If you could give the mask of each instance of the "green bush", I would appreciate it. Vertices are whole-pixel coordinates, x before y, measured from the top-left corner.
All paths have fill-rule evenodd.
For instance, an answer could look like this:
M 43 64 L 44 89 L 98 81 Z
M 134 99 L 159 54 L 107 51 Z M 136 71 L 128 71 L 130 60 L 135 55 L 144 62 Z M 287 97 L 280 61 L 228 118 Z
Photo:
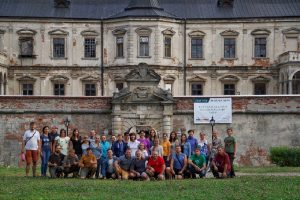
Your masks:
M 272 163 L 274 163 L 280 166 L 289 166 L 300 167 L 300 148 L 284 147 L 271 147 L 270 150 L 270 155 Z

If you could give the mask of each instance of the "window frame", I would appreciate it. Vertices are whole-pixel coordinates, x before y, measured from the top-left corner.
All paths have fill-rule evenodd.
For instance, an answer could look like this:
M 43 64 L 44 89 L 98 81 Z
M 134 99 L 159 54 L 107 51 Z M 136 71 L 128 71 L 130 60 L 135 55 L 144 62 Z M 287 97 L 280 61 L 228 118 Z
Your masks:
M 66 94 L 66 83 L 62 82 L 54 82 L 53 85 L 53 95 L 56 96 L 65 96 Z M 60 85 L 59 86 L 63 85 L 63 94 L 60 94 L 61 88 L 60 86 L 59 88 L 58 90 L 59 94 L 56 94 L 56 88 L 55 87 L 56 85 Z
M 268 52 L 267 49 L 267 37 L 261 36 L 257 37 L 255 37 L 254 40 L 254 58 L 262 59 L 263 58 L 268 58 L 267 53 Z M 262 51 L 262 45 L 264 45 L 265 55 L 261 56 L 258 56 L 257 47 L 257 45 L 259 45 L 260 49 L 259 47 L 259 52 L 263 52 Z M 257 40 L 260 40 L 263 39 L 265 40 L 265 44 L 257 44 L 256 43 Z M 259 54 L 262 55 L 261 53 Z
M 172 36 L 166 35 L 164 37 L 164 58 L 171 58 L 172 56 Z M 166 46 L 167 48 L 166 40 L 168 39 L 170 40 L 168 51 L 167 50 Z M 168 56 L 167 54 L 168 52 Z
M 152 30 L 150 28 L 146 27 L 141 27 L 136 29 L 137 37 L 138 41 L 137 39 L 137 57 L 140 58 L 151 58 L 151 46 L 152 48 L 151 43 L 151 36 Z M 141 55 L 141 38 L 143 37 L 147 37 L 148 39 L 147 46 L 148 44 L 148 55 Z
M 83 38 L 84 42 L 84 59 L 96 59 L 97 57 L 97 42 L 96 37 L 88 36 L 90 37 L 85 37 Z M 89 45 L 90 49 L 90 51 L 94 50 L 92 51 L 94 51 L 94 56 L 87 56 L 87 45 Z M 93 40 L 94 42 L 93 44 L 86 44 L 87 40 Z M 88 52 L 91 54 L 93 53 L 93 52 Z M 94 49 L 92 49 L 93 47 Z
M 82 83 L 84 84 L 84 96 L 97 96 L 97 84 L 93 82 L 86 82 Z M 88 88 L 90 89 L 90 95 L 87 94 L 88 89 L 87 86 L 87 85 L 91 85 L 90 86 L 94 85 L 94 95 L 92 95 L 92 88 Z
M 223 59 L 235 59 L 238 57 L 236 56 L 237 50 L 236 52 L 237 48 L 237 39 L 234 37 L 224 37 L 223 40 Z M 233 45 L 234 49 L 234 56 L 232 57 L 230 53 L 228 54 L 230 54 L 228 58 L 226 55 L 226 49 L 225 49 L 227 45 L 225 44 L 225 40 L 234 40 L 234 45 L 230 44 L 232 45 L 228 45 L 232 47 Z M 230 47 L 229 50 L 230 52 Z
M 191 37 L 191 41 L 190 46 L 191 44 L 190 48 L 191 46 L 190 51 L 191 51 L 190 55 L 190 59 L 197 60 L 205 59 L 204 58 L 204 48 L 203 41 L 203 37 Z M 201 40 L 201 44 L 200 49 L 201 55 L 198 57 L 193 57 L 193 40 L 194 40 L 196 39 Z
M 253 59 L 267 59 L 268 57 L 268 39 L 271 32 L 272 31 L 270 31 L 266 29 L 256 29 L 252 31 L 251 34 L 253 37 L 253 41 L 252 45 L 253 51 Z M 265 39 L 265 55 L 263 56 L 259 56 L 263 54 L 261 54 L 258 56 L 257 56 L 258 54 L 256 46 L 256 39 Z M 261 53 L 261 49 L 260 47 L 260 51 Z
M 191 96 L 203 96 L 204 94 L 204 82 L 199 82 L 194 81 L 190 82 L 190 92 Z M 193 85 L 201 85 L 201 94 L 193 94 Z
M 116 58 L 124 58 L 124 35 L 119 35 L 115 37 L 116 41 L 115 39 L 116 43 Z M 122 37 L 122 42 L 123 43 L 118 43 L 118 39 L 121 39 Z M 121 46 L 121 51 L 118 50 L 120 50 L 119 47 Z M 118 53 L 122 52 L 121 55 Z M 121 45 L 119 44 L 123 44 Z
M 55 60 L 59 60 L 68 59 L 68 35 L 69 33 L 63 30 L 57 29 L 54 30 L 47 33 L 50 35 L 50 45 L 51 55 L 51 59 Z M 54 55 L 54 39 L 64 39 L 64 56 L 58 57 Z
M 227 95 L 225 96 L 230 95 L 236 95 L 237 93 L 237 86 L 236 88 L 237 84 L 236 83 L 230 82 L 225 82 L 227 83 L 223 83 L 223 95 Z M 231 85 L 235 87 L 233 89 L 229 88 L 231 89 L 226 89 L 225 86 L 228 85 L 228 86 Z M 233 94 L 226 94 L 225 90 L 226 91 L 228 91 L 226 90 L 231 91 L 233 90 Z
M 34 83 L 32 82 L 22 82 L 20 83 L 21 85 L 21 95 L 24 96 L 34 96 Z M 25 91 L 24 86 L 24 85 L 28 85 L 26 86 L 31 85 L 32 86 L 31 90 L 32 94 L 28 94 L 28 90 L 29 90 L 27 87 L 27 94 L 24 94 L 24 89 Z

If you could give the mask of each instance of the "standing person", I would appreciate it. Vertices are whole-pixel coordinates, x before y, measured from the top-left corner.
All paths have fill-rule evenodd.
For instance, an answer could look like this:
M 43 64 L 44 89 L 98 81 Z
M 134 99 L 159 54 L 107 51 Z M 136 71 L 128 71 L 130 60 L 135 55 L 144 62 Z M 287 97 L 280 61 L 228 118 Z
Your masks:
M 57 145 L 55 149 L 55 152 L 51 154 L 51 155 L 48 162 L 49 170 L 51 179 L 52 178 L 58 178 L 62 176 L 63 174 L 63 161 L 65 156 L 61 153 L 62 147 L 59 145 Z
M 198 145 L 198 141 L 197 140 L 194 136 L 194 130 L 189 130 L 188 133 L 189 137 L 188 135 L 187 141 L 190 143 L 191 147 L 191 154 L 194 154 L 195 153 L 195 149 L 196 149 Z
M 130 141 L 128 142 L 128 146 L 131 150 L 131 156 L 134 157 L 135 155 L 135 153 L 138 149 L 138 147 L 140 143 L 137 139 L 136 141 L 136 134 L 134 133 L 130 133 Z
M 60 135 L 59 136 L 55 138 L 55 146 L 58 145 L 60 145 L 62 148 L 61 153 L 66 156 L 68 153 L 69 146 L 70 140 L 71 139 L 67 136 L 66 135 L 66 131 L 65 129 L 61 129 L 60 131 Z
M 90 143 L 94 143 L 92 142 L 96 141 L 94 140 L 91 142 L 89 141 L 89 137 L 87 135 L 83 137 L 83 141 L 81 145 L 82 153 L 82 155 L 85 155 L 87 152 L 87 148 L 91 147 L 90 146 Z
M 218 134 L 217 131 L 214 130 L 212 134 L 212 143 L 210 153 L 210 157 L 212 160 L 217 152 L 218 147 L 221 147 L 222 145 L 222 140 L 218 138 Z
M 188 159 L 191 155 L 191 147 L 189 142 L 187 142 L 187 135 L 183 133 L 181 136 L 181 144 L 180 142 L 181 146 L 181 150 L 183 154 L 184 153 L 187 157 Z
M 75 151 L 75 153 L 77 156 L 79 160 L 80 160 L 80 159 L 82 155 L 82 149 L 81 147 L 82 143 L 82 139 L 79 133 L 79 131 L 77 128 L 73 130 L 73 133 L 70 139 L 71 143 L 72 146 Z
M 81 168 L 80 173 L 80 178 L 84 179 L 87 178 L 93 178 L 95 174 L 97 166 L 97 162 L 96 158 L 93 154 L 91 148 L 88 148 L 87 151 L 88 152 L 84 155 L 82 157 L 79 163 L 79 167 Z
M 135 158 L 133 158 L 130 168 L 130 177 L 135 179 L 148 180 L 149 180 L 149 178 L 146 172 L 146 162 L 148 158 L 148 155 L 147 157 L 143 157 L 143 154 L 141 150 L 138 150 L 137 149 Z M 143 144 L 142 142 L 140 145 Z
M 171 154 L 175 153 L 176 146 L 179 145 L 179 141 L 177 135 L 178 134 L 174 131 L 173 130 L 170 134 L 169 141 L 171 145 Z
M 97 167 L 96 174 L 96 178 L 99 178 L 99 176 L 101 165 L 102 148 L 102 147 L 100 143 L 100 137 L 101 136 L 97 135 L 96 134 L 95 141 L 90 143 L 90 147 L 97 160 Z
M 104 178 L 109 179 L 113 179 L 117 178 L 116 170 L 115 169 L 114 164 L 117 158 L 113 156 L 113 152 L 110 148 L 107 152 L 107 158 L 104 162 L 105 175 Z
M 157 137 L 154 141 L 154 144 L 151 148 L 151 156 L 153 152 L 156 151 L 158 152 L 159 156 L 163 157 L 163 148 L 160 144 L 159 146 L 159 140 Z
M 111 148 L 110 144 L 106 139 L 106 135 L 101 135 L 101 140 L 100 144 L 102 149 L 101 159 L 100 163 L 101 161 L 101 176 L 98 177 L 100 178 L 104 178 L 105 176 L 105 161 L 107 158 L 107 151 Z
M 55 138 L 59 136 L 58 129 L 58 127 L 56 126 L 52 126 L 51 131 L 49 134 L 50 141 L 51 143 L 51 148 L 53 154 L 55 151 Z
M 149 132 L 149 139 L 151 148 L 153 145 L 154 147 L 154 142 L 157 137 L 158 139 L 157 133 L 154 128 L 151 128 Z
M 96 132 L 93 128 L 90 132 L 89 137 L 89 143 L 94 142 L 96 137 Z
M 115 135 L 111 135 L 111 141 L 110 139 L 111 147 L 115 141 L 116 142 L 117 139 Z
M 138 147 L 138 151 L 139 149 L 142 153 L 142 157 L 145 157 L 143 158 L 148 157 L 148 154 L 149 156 L 147 149 L 146 151 L 144 143 L 140 143 Z
M 51 154 L 51 141 L 49 137 L 49 128 L 48 126 L 44 126 L 42 130 L 42 134 L 40 138 L 41 142 L 41 162 L 42 160 L 41 167 L 41 176 L 44 177 L 46 176 L 48 163 L 49 158 Z
M 32 173 L 34 178 L 36 175 L 36 167 L 38 159 L 38 154 L 39 154 L 41 149 L 40 134 L 36 129 L 36 125 L 35 122 L 30 122 L 30 129 L 26 131 L 25 132 L 23 137 L 22 144 L 21 153 L 24 153 L 26 150 L 26 176 L 30 175 L 29 174 L 31 163 L 32 165 Z
M 141 131 L 139 135 L 140 135 L 140 138 L 137 140 L 141 143 L 143 143 L 146 150 L 149 151 L 151 146 L 150 142 L 145 136 L 145 132 Z
M 163 148 L 163 157 L 166 167 L 166 168 L 170 167 L 170 161 L 171 149 L 171 145 L 170 141 L 169 141 L 166 133 L 163 133 L 163 139 L 161 145 Z
M 199 149 L 200 147 L 201 153 L 205 158 L 206 160 L 206 164 L 208 164 L 209 156 L 209 148 L 207 139 L 205 137 L 205 133 L 201 131 L 200 134 L 200 139 L 198 143 L 198 144 Z
M 199 148 L 196 148 L 195 153 L 190 157 L 188 161 L 190 166 L 190 170 L 192 178 L 196 178 L 196 174 L 199 174 L 201 179 L 203 177 L 204 177 L 206 173 L 206 162 L 205 158 L 201 153 Z
M 64 160 L 63 161 L 63 165 L 64 171 L 63 169 L 64 174 L 64 178 L 67 178 L 68 176 L 68 174 L 73 173 L 73 178 L 78 177 L 80 167 L 79 166 L 79 160 L 76 154 L 74 149 L 70 149 L 68 152 L 68 156 L 65 156 Z
M 230 177 L 234 177 L 235 175 L 234 169 L 233 162 L 236 157 L 237 146 L 236 139 L 231 135 L 233 135 L 233 131 L 231 127 L 227 128 L 227 135 L 229 136 L 224 139 L 225 147 L 225 152 L 229 155 L 231 167 Z
M 166 169 L 165 163 L 163 158 L 159 156 L 157 151 L 154 151 L 148 161 L 146 169 L 146 173 L 147 173 L 149 177 L 157 178 L 159 180 L 164 180 L 165 178 L 164 173 Z
M 127 148 L 127 142 L 126 144 L 123 140 L 123 136 L 122 134 L 118 134 L 117 139 L 117 141 L 112 144 L 112 148 L 113 154 L 117 157 L 123 156 L 124 155 Z
M 172 155 L 170 163 L 170 170 L 167 170 L 168 177 L 171 178 L 175 176 L 176 179 L 183 179 L 185 174 L 185 171 L 187 167 L 187 157 L 185 154 L 181 153 L 181 146 L 179 145 L 178 144 L 175 148 L 175 153 L 173 154 Z
M 130 133 L 129 132 L 125 132 L 124 135 L 124 141 L 127 145 L 130 140 Z
M 230 175 L 231 169 L 230 160 L 228 155 L 220 145 L 217 149 L 217 153 L 218 152 L 212 161 L 212 164 L 211 169 L 214 176 L 214 177 L 219 178 L 226 178 Z
M 121 179 L 127 180 L 129 178 L 130 168 L 132 161 L 131 150 L 128 148 L 127 148 L 125 153 L 126 154 L 118 158 L 117 159 L 115 162 L 115 167 L 117 175 L 118 178 Z

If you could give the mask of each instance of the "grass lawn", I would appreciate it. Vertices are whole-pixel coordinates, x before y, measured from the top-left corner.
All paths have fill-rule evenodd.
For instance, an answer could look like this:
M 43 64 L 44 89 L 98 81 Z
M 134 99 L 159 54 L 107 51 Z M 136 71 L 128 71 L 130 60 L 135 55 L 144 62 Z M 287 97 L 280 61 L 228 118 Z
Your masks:
M 300 173 L 300 167 L 286 167 L 272 166 L 270 167 L 235 167 L 236 170 L 234 171 L 245 173 L 289 173 Z
M 0 199 L 54 199 L 117 199 L 149 199 L 153 200 L 158 199 L 171 199 L 173 200 L 182 199 L 186 200 L 191 199 L 232 199 L 285 199 L 289 200 L 294 199 L 300 199 L 300 195 L 299 191 L 300 185 L 300 177 L 273 177 L 249 176 L 237 177 L 233 179 L 218 180 L 214 179 L 203 179 L 174 181 L 153 181 L 149 182 L 108 180 L 84 180 L 68 178 L 69 179 L 52 179 L 39 177 L 37 178 L 24 178 L 24 169 L 10 168 L 0 167 Z

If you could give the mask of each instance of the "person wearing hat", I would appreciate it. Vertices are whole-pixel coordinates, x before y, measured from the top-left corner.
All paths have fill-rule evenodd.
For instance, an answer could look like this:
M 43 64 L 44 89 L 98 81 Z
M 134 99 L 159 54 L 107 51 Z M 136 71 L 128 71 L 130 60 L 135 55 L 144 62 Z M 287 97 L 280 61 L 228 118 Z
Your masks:
M 54 154 L 53 152 L 49 159 L 48 164 L 50 175 L 51 178 L 58 178 L 62 176 L 63 174 L 63 161 L 65 156 L 61 153 L 62 147 L 59 145 L 57 145 L 55 149 L 55 150 Z

